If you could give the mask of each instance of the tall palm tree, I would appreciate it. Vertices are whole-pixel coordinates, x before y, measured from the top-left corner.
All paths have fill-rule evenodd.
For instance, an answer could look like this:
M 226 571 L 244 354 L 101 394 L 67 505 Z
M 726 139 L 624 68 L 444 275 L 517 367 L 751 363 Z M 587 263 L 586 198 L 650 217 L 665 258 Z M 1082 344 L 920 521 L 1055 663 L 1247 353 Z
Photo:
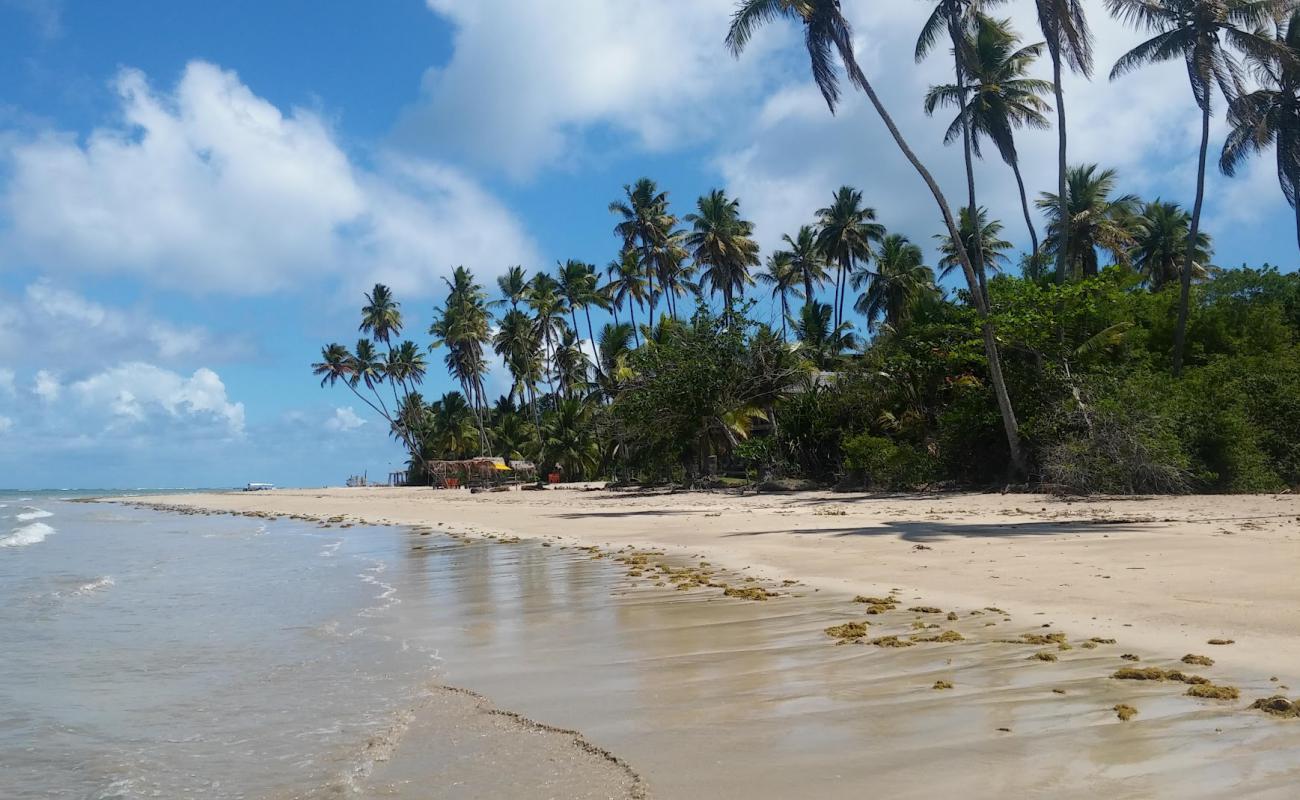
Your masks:
M 1145 277 L 1146 282 L 1153 291 L 1158 291 L 1170 282 L 1178 280 L 1184 264 L 1191 216 L 1176 203 L 1163 201 L 1158 198 L 1144 205 L 1136 221 L 1135 240 L 1131 255 L 1134 268 Z M 1199 274 L 1205 274 L 1211 250 L 1211 242 L 1208 234 L 1199 231 L 1192 267 Z
M 790 296 L 801 298 L 805 296 L 798 287 L 804 276 L 801 270 L 795 266 L 792 255 L 784 251 L 777 251 L 770 256 L 767 262 L 766 269 L 758 274 L 758 279 L 772 287 L 772 298 L 779 298 L 782 321 L 781 333 L 782 341 L 788 340 L 786 321 L 790 314 L 788 301 Z
M 815 291 L 823 285 L 828 278 L 826 260 L 817 243 L 817 231 L 811 226 L 801 226 L 794 238 L 787 234 L 781 237 L 789 249 L 780 251 L 781 256 L 789 260 L 793 268 L 797 270 L 804 285 L 804 297 L 810 300 L 814 298 Z
M 527 271 L 521 266 L 516 265 L 509 268 L 506 273 L 497 278 L 497 284 L 503 300 L 509 304 L 512 309 L 517 309 L 520 303 L 525 301 L 528 289 Z
M 1244 54 L 1260 87 L 1241 95 L 1230 103 L 1228 113 L 1230 131 L 1220 159 L 1220 168 L 1227 176 L 1233 176 L 1237 168 L 1251 155 L 1275 145 L 1278 180 L 1285 197 L 1295 211 L 1297 236 L 1300 241 L 1300 94 L 1300 27 L 1300 8 L 1290 15 L 1279 31 L 1279 47 L 1292 54 L 1290 59 L 1274 53 L 1262 58 L 1250 52 Z
M 1068 192 L 1067 126 L 1062 77 L 1064 65 L 1068 65 L 1072 71 L 1090 78 L 1093 66 L 1092 37 L 1085 14 L 1083 0 L 1035 0 L 1038 20 L 1052 62 L 1053 72 L 1053 88 L 1057 113 L 1058 149 L 1058 218 L 1065 218 L 1068 213 L 1066 207 Z M 1062 229 L 1057 256 L 1056 278 L 1058 283 L 1063 283 L 1067 277 L 1066 256 L 1070 249 L 1068 226 Z
M 902 235 L 890 234 L 882 241 L 875 263 L 875 272 L 861 270 L 853 276 L 852 283 L 856 291 L 865 285 L 868 289 L 858 297 L 854 307 L 856 311 L 866 317 L 870 329 L 875 330 L 881 318 L 894 331 L 900 330 L 910 318 L 912 309 L 922 296 L 936 292 L 933 270 L 923 264 L 924 258 L 921 248 Z
M 667 192 L 660 191 L 654 181 L 648 178 L 641 178 L 635 184 L 624 186 L 625 199 L 611 202 L 608 209 L 621 219 L 613 232 L 622 240 L 624 248 L 637 248 L 647 279 L 650 314 L 654 318 L 657 293 L 666 291 L 665 280 L 671 278 L 670 273 L 681 264 L 675 257 L 681 248 L 675 244 L 673 235 L 678 221 L 669 211 Z M 657 290 L 655 283 L 657 278 L 660 284 Z M 672 299 L 670 294 L 668 300 L 671 305 Z
M 1277 21 L 1292 3 L 1288 0 L 1105 0 L 1109 12 L 1129 24 L 1155 34 L 1152 38 L 1136 46 L 1117 61 L 1110 75 L 1112 80 L 1146 65 L 1179 58 L 1185 61 L 1194 99 L 1201 112 L 1201 137 L 1198 161 L 1197 185 L 1184 259 L 1173 359 L 1173 373 L 1179 376 L 1183 365 L 1194 256 L 1202 212 L 1213 95 L 1216 86 L 1230 103 L 1242 92 L 1241 66 L 1227 48 L 1231 46 L 1262 60 L 1293 57 L 1262 29 L 1269 23 Z
M 402 328 L 402 317 L 399 304 L 394 299 L 390 289 L 382 284 L 375 284 L 371 292 L 365 294 L 366 304 L 362 309 L 362 319 L 359 330 L 372 336 L 376 342 L 387 345 L 392 337 L 400 335 Z
M 483 414 L 488 404 L 483 381 L 488 369 L 483 346 L 491 341 L 490 316 L 487 297 L 468 269 L 456 267 L 450 280 L 443 278 L 448 288 L 448 296 L 444 306 L 435 308 L 435 317 L 428 333 L 435 338 L 430 348 L 447 347 L 444 361 L 451 375 L 457 379 L 474 412 L 481 436 L 480 451 L 486 452 L 488 443 Z
M 746 286 L 754 283 L 748 269 L 760 264 L 758 244 L 752 239 L 753 223 L 740 217 L 739 199 L 729 198 L 723 190 L 715 189 L 697 200 L 697 213 L 686 215 L 685 220 L 693 226 L 685 240 L 694 261 L 703 267 L 703 280 L 712 290 L 723 295 L 725 314 L 730 319 L 735 297 L 743 294 Z
M 955 70 L 956 107 L 960 109 L 967 106 L 969 70 L 967 62 L 968 49 L 965 45 L 970 31 L 983 8 L 1000 3 L 1005 0 L 935 0 L 933 11 L 920 32 L 915 50 L 915 60 L 919 63 L 926 57 L 945 31 L 951 44 Z M 968 117 L 958 114 L 958 127 L 962 140 L 968 192 L 968 208 L 978 208 L 973 166 L 971 121 Z M 969 252 L 977 275 L 982 275 L 984 268 L 984 255 L 978 248 Z
M 532 403 L 534 399 L 535 377 L 540 375 L 541 351 L 537 328 L 532 319 L 521 309 L 511 309 L 500 318 L 497 331 L 493 338 L 493 350 L 503 361 L 512 378 L 509 397 L 513 398 L 516 394 Z
M 1047 235 L 1043 248 L 1057 256 L 1058 263 L 1064 263 L 1066 275 L 1076 278 L 1096 276 L 1099 266 L 1097 249 L 1107 252 L 1115 263 L 1128 263 L 1128 252 L 1134 241 L 1133 233 L 1134 219 L 1139 201 L 1134 194 L 1112 197 L 1117 181 L 1116 171 L 1109 169 L 1101 172 L 1096 164 L 1071 167 L 1067 174 L 1067 192 L 1064 205 L 1056 195 L 1044 192 L 1037 204 L 1048 218 Z M 1065 219 L 1069 224 L 1062 224 L 1061 205 L 1066 207 Z
M 981 157 L 980 140 L 985 137 L 994 144 L 1003 160 L 1012 170 L 1017 182 L 1024 216 L 1031 241 L 1031 254 L 1037 254 L 1039 247 L 1038 236 L 1032 219 L 1015 143 L 1014 130 L 1023 127 L 1045 129 L 1051 127 L 1043 112 L 1052 110 L 1040 97 L 1053 89 L 1049 82 L 1027 77 L 1028 70 L 1041 54 L 1043 42 L 1017 49 L 1020 39 L 1010 27 L 1010 20 L 996 20 L 980 14 L 976 19 L 975 30 L 962 45 L 967 53 L 964 63 L 969 85 L 953 84 L 932 87 L 925 100 L 925 112 L 932 115 L 938 106 L 956 107 L 959 113 L 947 130 L 945 145 L 968 133 L 974 155 Z
M 564 325 L 561 331 L 554 358 L 554 370 L 561 386 L 561 390 L 565 397 L 574 397 L 583 392 L 589 384 L 589 373 L 590 359 L 582 347 L 582 340 L 576 331 Z
M 625 323 L 605 324 L 601 331 L 596 346 L 596 351 L 600 365 L 598 377 L 601 392 L 607 401 L 613 401 L 623 385 L 633 375 L 629 362 L 632 351 L 633 334 L 632 325 Z
M 539 338 L 544 343 L 544 354 L 548 364 L 545 370 L 552 395 L 556 392 L 553 380 L 555 351 L 554 340 L 556 331 L 567 311 L 559 286 L 555 279 L 544 272 L 540 272 L 531 280 L 526 300 L 534 314 L 533 318 Z
M 611 262 L 606 269 L 609 281 L 604 290 L 614 310 L 616 323 L 618 312 L 625 302 L 628 307 L 631 324 L 635 341 L 639 347 L 639 335 L 637 331 L 636 310 L 644 301 L 647 295 L 647 280 L 639 260 L 638 250 L 631 248 L 624 248 L 619 259 Z
M 987 209 L 981 207 L 973 220 L 967 209 L 961 209 L 960 227 L 963 245 L 969 250 L 977 247 L 986 254 L 986 268 L 997 273 L 1008 260 L 1007 253 L 1014 248 L 1012 243 L 1001 238 L 1004 226 L 999 220 L 988 220 Z M 944 234 L 938 234 L 935 238 L 939 240 L 939 249 L 941 257 L 938 263 L 941 279 L 946 279 L 960 264 L 957 248 L 950 237 Z
M 909 145 L 856 60 L 851 26 L 842 14 L 840 0 L 741 0 L 732 18 L 726 42 L 732 53 L 738 56 L 761 26 L 780 18 L 793 20 L 802 26 L 813 78 L 833 114 L 840 96 L 837 60 L 852 84 L 863 91 L 904 156 L 923 180 L 938 206 L 951 237 L 960 242 L 957 222 L 937 182 Z M 968 253 L 959 248 L 964 273 L 980 318 L 988 366 L 1004 427 L 1013 468 L 1018 474 L 1026 474 L 1027 466 L 1021 446 L 1018 425 L 1002 371 L 996 336 L 987 305 L 978 291 L 978 279 Z M 1040 4 L 1051 2 L 1076 3 L 1080 0 L 1038 0 Z
M 863 205 L 862 191 L 843 185 L 834 193 L 832 205 L 818 210 L 819 224 L 818 244 L 826 260 L 838 266 L 833 303 L 835 325 L 842 323 L 842 308 L 847 290 L 848 279 L 859 263 L 864 263 L 872 257 L 872 245 L 885 235 L 885 227 L 875 222 L 876 214 L 874 209 Z

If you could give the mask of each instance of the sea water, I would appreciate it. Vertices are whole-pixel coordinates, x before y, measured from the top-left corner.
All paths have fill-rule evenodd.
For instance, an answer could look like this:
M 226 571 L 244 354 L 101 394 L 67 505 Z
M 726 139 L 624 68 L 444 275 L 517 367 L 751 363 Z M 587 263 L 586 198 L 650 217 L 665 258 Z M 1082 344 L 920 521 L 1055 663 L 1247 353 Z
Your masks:
M 68 493 L 0 493 L 0 797 L 10 800 L 33 798 L 243 798 L 308 795 L 332 788 L 341 795 L 369 765 L 358 756 L 367 740 L 390 725 L 392 712 L 408 704 L 434 666 L 433 656 L 378 630 L 398 601 L 386 577 L 397 536 L 391 529 L 325 529 L 315 525 L 229 516 L 179 516 L 112 504 L 67 502 Z

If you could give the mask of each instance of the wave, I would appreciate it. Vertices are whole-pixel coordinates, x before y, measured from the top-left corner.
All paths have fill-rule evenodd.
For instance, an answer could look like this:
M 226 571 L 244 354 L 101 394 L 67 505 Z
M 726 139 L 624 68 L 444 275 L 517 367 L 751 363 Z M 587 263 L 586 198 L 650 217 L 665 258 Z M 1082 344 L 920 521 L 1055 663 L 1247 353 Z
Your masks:
M 14 516 L 19 521 L 28 521 L 47 518 L 55 515 L 51 512 L 30 506 L 25 506 L 25 511 Z
M 0 538 L 0 547 L 19 547 L 40 543 L 49 535 L 55 532 L 54 528 L 43 523 L 37 522 L 23 527 L 15 528 L 8 537 Z
M 71 592 L 71 596 L 83 596 L 88 595 L 100 590 L 109 588 L 115 585 L 115 582 L 111 576 L 104 576 L 92 581 L 84 584 L 80 586 L 75 590 Z

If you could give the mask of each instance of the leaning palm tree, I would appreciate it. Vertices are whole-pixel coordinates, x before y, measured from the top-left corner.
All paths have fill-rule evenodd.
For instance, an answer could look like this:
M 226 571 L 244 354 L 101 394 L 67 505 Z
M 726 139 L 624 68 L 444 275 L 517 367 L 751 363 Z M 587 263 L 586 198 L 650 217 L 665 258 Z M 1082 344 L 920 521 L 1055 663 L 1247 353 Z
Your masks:
M 875 272 L 863 270 L 853 276 L 853 287 L 856 291 L 865 285 L 868 289 L 860 295 L 854 307 L 856 311 L 867 319 L 869 328 L 874 331 L 881 319 L 894 331 L 900 330 L 910 319 L 913 307 L 923 297 L 937 292 L 933 270 L 923 264 L 924 258 L 921 248 L 902 235 L 890 234 L 882 241 L 875 263 Z
M 788 300 L 790 296 L 801 298 L 805 296 L 798 287 L 803 277 L 802 272 L 794 264 L 792 256 L 788 252 L 779 251 L 772 254 L 767 261 L 766 269 L 758 274 L 758 279 L 772 287 L 772 297 L 779 300 L 782 323 L 781 331 L 782 341 L 788 340 L 786 321 L 790 313 Z
M 1144 205 L 1136 221 L 1135 242 L 1131 252 L 1133 267 L 1143 275 L 1148 286 L 1154 291 L 1158 291 L 1171 282 L 1177 281 L 1184 264 L 1190 226 L 1190 215 L 1176 203 L 1157 200 Z M 1201 275 L 1205 274 L 1211 250 L 1211 242 L 1208 234 L 1199 231 L 1193 261 L 1193 270 Z
M 985 137 L 994 144 L 1003 160 L 1012 170 L 1018 186 L 1024 216 L 1031 242 L 1031 254 L 1037 254 L 1039 247 L 1038 237 L 1032 218 L 1015 142 L 1014 130 L 1023 127 L 1045 129 L 1051 127 L 1043 113 L 1052 109 L 1039 97 L 1052 90 L 1050 82 L 1028 77 L 1028 70 L 1042 53 L 1042 42 L 1017 49 L 1019 38 L 1010 27 L 1010 20 L 996 20 L 979 14 L 974 33 L 962 44 L 968 53 L 963 64 L 969 77 L 968 85 L 952 84 L 932 87 L 925 100 L 926 114 L 932 114 L 938 106 L 956 107 L 959 112 L 945 135 L 945 144 L 953 142 L 968 129 L 974 154 L 981 157 L 980 140 Z
M 1058 263 L 1064 263 L 1067 276 L 1084 279 L 1096 275 L 1099 267 L 1097 250 L 1105 251 L 1117 263 L 1128 264 L 1129 251 L 1134 241 L 1133 231 L 1139 200 L 1134 194 L 1112 197 L 1118 178 L 1114 170 L 1100 171 L 1096 164 L 1071 167 L 1067 174 L 1067 193 L 1064 205 L 1055 194 L 1043 193 L 1036 205 L 1044 211 L 1048 221 L 1044 250 L 1057 256 Z M 1066 208 L 1065 225 L 1060 214 L 1062 205 Z
M 1285 197 L 1295 211 L 1297 236 L 1300 240 L 1300 113 L 1300 8 L 1292 13 L 1279 31 L 1279 45 L 1294 56 L 1288 59 L 1274 53 L 1262 58 L 1247 51 L 1245 58 L 1260 86 L 1253 91 L 1241 95 L 1230 103 L 1228 113 L 1230 131 L 1220 159 L 1220 168 L 1227 176 L 1233 176 L 1237 168 L 1251 155 L 1275 145 L 1278 180 Z
M 987 209 L 981 207 L 973 220 L 967 209 L 961 209 L 960 227 L 963 244 L 968 251 L 977 247 L 985 253 L 987 262 L 986 266 L 990 271 L 999 272 L 1008 260 L 1007 253 L 1014 248 L 1012 243 L 1001 238 L 1004 226 L 999 220 L 988 220 Z M 938 263 L 941 279 L 946 279 L 952 272 L 960 267 L 958 249 L 951 238 L 945 234 L 939 234 L 934 237 L 938 240 L 941 257 Z M 987 298 L 987 288 L 982 286 L 981 290 Z
M 791 19 L 802 25 L 813 78 L 833 114 L 840 97 L 837 57 L 851 84 L 864 92 L 902 153 L 923 180 L 938 206 L 950 235 L 955 240 L 960 240 L 957 222 L 946 199 L 934 178 L 909 145 L 856 60 L 851 27 L 842 14 L 840 0 L 741 0 L 732 18 L 726 44 L 737 57 L 760 27 L 779 18 Z M 1012 466 L 1017 473 L 1024 474 L 1028 467 L 1021 447 L 1018 425 L 1002 371 L 996 336 L 987 305 L 978 290 L 978 279 L 968 253 L 959 249 L 964 274 L 980 319 L 989 371 L 1007 439 Z M 1038 0 L 1040 5 L 1056 2 L 1077 4 L 1080 0 Z
M 814 296 L 814 292 L 823 285 L 828 278 L 826 261 L 817 243 L 817 231 L 811 226 L 801 226 L 794 238 L 787 234 L 782 237 L 789 249 L 780 251 L 781 256 L 788 259 L 792 267 L 797 270 L 804 285 L 804 297 L 811 300 Z
M 1006 0 L 935 0 L 933 10 L 919 35 L 915 51 L 915 60 L 919 63 L 925 58 L 945 32 L 951 44 L 954 61 L 956 82 L 953 86 L 956 94 L 956 107 L 960 109 L 967 105 L 970 68 L 966 43 L 970 31 L 985 7 L 1001 3 Z M 978 208 L 973 166 L 972 122 L 969 117 L 959 114 L 957 122 L 962 141 L 968 192 L 968 208 Z M 969 253 L 978 275 L 983 272 L 983 253 L 976 248 Z
M 827 261 L 838 265 L 833 304 L 835 325 L 842 323 L 842 308 L 847 290 L 848 279 L 860 263 L 868 261 L 872 255 L 872 245 L 885 235 L 885 227 L 875 222 L 876 210 L 864 205 L 862 191 L 843 185 L 834 195 L 830 206 L 818 210 L 819 224 L 818 245 Z
M 693 226 L 685 241 L 692 259 L 703 268 L 703 281 L 713 291 L 723 296 L 725 315 L 730 319 L 736 295 L 743 295 L 745 287 L 753 283 L 749 269 L 760 264 L 758 244 L 752 239 L 753 223 L 740 217 L 739 199 L 729 198 L 723 190 L 715 189 L 697 200 L 697 213 L 686 215 L 685 220 Z
M 1156 34 L 1118 59 L 1110 75 L 1112 80 L 1146 65 L 1181 58 L 1186 64 L 1194 100 L 1201 112 L 1201 131 L 1196 190 L 1183 269 L 1173 359 L 1173 373 L 1179 376 L 1183 365 L 1194 255 L 1202 211 L 1213 96 L 1216 86 L 1230 104 L 1242 91 L 1241 67 L 1227 48 L 1231 46 L 1261 60 L 1276 58 L 1295 59 L 1262 28 L 1280 19 L 1293 3 L 1289 0 L 1105 0 L 1109 12 L 1127 23 Z
M 1090 78 L 1093 66 L 1092 38 L 1084 10 L 1083 0 L 1035 0 L 1038 20 L 1053 65 L 1053 86 L 1057 116 L 1058 148 L 1058 218 L 1065 218 L 1068 213 L 1066 208 L 1068 171 L 1066 114 L 1062 79 L 1063 65 L 1068 65 L 1072 71 Z M 1056 277 L 1058 284 L 1066 280 L 1066 255 L 1069 251 L 1068 229 L 1062 229 L 1057 254 Z

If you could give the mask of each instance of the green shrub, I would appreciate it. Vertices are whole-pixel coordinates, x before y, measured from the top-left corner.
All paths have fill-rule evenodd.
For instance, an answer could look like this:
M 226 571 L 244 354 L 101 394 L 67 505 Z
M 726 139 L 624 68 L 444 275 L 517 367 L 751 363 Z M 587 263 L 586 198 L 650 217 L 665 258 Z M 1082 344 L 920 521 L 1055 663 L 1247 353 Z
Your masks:
M 845 440 L 843 445 L 845 467 L 850 470 L 863 473 L 867 487 L 879 489 L 911 489 L 933 481 L 937 474 L 937 461 L 927 452 L 907 444 L 895 442 L 886 438 L 864 433 Z

